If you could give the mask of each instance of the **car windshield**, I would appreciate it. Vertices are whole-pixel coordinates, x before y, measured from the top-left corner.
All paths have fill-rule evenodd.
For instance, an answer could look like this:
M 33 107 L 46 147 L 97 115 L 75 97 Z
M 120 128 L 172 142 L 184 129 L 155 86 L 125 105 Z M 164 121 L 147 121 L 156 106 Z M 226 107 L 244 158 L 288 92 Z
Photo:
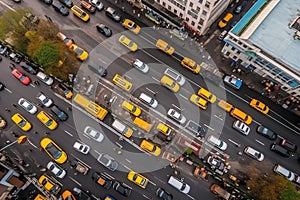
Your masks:
M 42 98 L 42 102 L 45 104 L 50 100 L 48 98 L 44 98 L 43 100 Z
M 133 41 L 130 41 L 128 44 L 129 47 L 132 47 L 134 45 Z
M 52 155 L 51 156 L 55 159 L 58 159 L 62 154 L 62 152 L 54 145 L 52 144 L 54 143 L 50 143 L 45 147 L 47 148 L 45 148 L 48 153 Z
M 26 121 L 23 120 L 18 123 L 18 124 L 20 127 L 24 127 L 26 125 Z
M 79 56 L 85 51 L 81 50 L 83 49 L 77 48 L 75 49 L 75 53 Z
M 22 75 L 20 78 L 21 82 L 22 81 L 27 77 L 23 75 Z
M 48 127 L 49 126 L 53 124 L 53 120 L 51 119 L 50 119 L 45 123 Z

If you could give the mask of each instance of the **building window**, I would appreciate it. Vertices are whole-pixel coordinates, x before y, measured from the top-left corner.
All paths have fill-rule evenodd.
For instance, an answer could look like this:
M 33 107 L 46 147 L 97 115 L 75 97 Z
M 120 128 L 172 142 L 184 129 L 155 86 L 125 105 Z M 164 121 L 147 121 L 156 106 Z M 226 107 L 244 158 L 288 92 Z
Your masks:
M 199 13 L 200 10 L 200 7 L 197 6 L 196 9 Z
M 191 25 L 194 26 L 195 24 L 194 20 L 193 22 L 192 20 Z
M 183 14 L 181 13 L 179 15 L 181 19 L 183 16 Z
M 235 47 L 231 46 L 231 50 L 234 51 L 235 49 Z
M 188 13 L 188 14 L 194 18 L 195 19 L 199 18 L 198 17 L 197 15 L 189 10 Z
M 177 10 L 175 9 L 174 8 L 174 13 L 177 14 Z
M 163 2 L 163 6 L 166 6 L 166 4 L 167 3 Z
M 158 3 L 160 3 L 160 0 L 157 0 Z
M 236 59 L 238 58 L 235 56 L 233 56 L 234 61 Z
M 203 9 L 202 15 L 206 16 L 207 14 L 208 13 L 204 10 Z
M 209 8 L 210 6 L 210 2 L 206 1 L 205 6 L 205 7 Z
M 236 53 L 237 53 L 238 56 L 241 52 L 239 50 L 238 49 Z
M 202 4 L 203 2 L 203 0 L 198 0 L 198 3 Z
M 186 16 L 186 21 L 189 22 L 189 18 L 187 17 Z
M 190 2 L 190 7 L 193 7 L 193 2 Z
M 199 23 L 201 25 L 203 25 L 204 21 L 202 18 L 200 18 Z
M 200 29 L 202 28 L 199 24 L 197 28 L 198 30 L 202 30 Z
M 171 6 L 169 4 L 168 6 L 168 10 L 171 10 Z

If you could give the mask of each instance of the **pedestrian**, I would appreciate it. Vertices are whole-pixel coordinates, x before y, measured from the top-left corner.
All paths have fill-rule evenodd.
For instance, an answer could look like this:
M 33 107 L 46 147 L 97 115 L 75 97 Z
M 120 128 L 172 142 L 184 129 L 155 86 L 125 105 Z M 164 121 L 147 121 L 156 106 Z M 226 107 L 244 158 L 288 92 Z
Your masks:
M 123 5 L 122 8 L 121 8 L 124 13 L 125 11 L 125 7 Z
M 33 132 L 36 134 L 38 134 L 38 132 L 36 131 Z
M 12 104 L 13 107 L 17 107 L 17 105 L 16 104 Z
M 10 112 L 11 112 L 11 110 L 7 108 L 5 108 L 5 111 Z

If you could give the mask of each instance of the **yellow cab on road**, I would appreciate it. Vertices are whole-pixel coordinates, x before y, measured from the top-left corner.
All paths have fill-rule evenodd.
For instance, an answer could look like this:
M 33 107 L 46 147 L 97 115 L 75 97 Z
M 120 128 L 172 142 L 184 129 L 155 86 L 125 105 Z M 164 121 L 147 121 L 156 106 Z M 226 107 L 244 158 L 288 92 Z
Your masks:
M 161 152 L 161 148 L 155 145 L 151 142 L 147 140 L 144 139 L 144 141 L 143 139 L 140 145 L 141 149 L 142 149 L 150 153 L 155 156 L 159 156 Z
M 192 94 L 190 98 L 190 101 L 202 109 L 205 110 L 207 109 L 207 101 L 199 96 L 195 94 Z
M 132 87 L 132 83 L 126 80 L 125 78 L 118 74 L 114 74 L 116 75 L 113 78 L 113 83 L 122 89 L 128 92 L 130 91 Z
M 40 142 L 40 144 L 42 148 L 49 156 L 50 157 L 54 160 L 59 164 L 62 164 L 67 161 L 67 155 L 54 141 L 49 138 L 45 137 L 47 138 L 43 138 Z
M 28 131 L 30 130 L 32 126 L 31 125 L 21 114 L 17 113 L 15 114 L 11 117 L 11 118 L 14 123 L 20 127 L 18 128 L 20 128 L 24 131 Z
M 58 194 L 59 190 L 60 192 L 61 187 L 46 175 L 41 175 L 39 179 L 39 184 L 40 184 L 47 190 L 54 194 Z
M 71 12 L 80 19 L 85 22 L 88 22 L 90 18 L 88 14 L 78 6 L 76 5 L 75 5 L 71 7 Z
M 189 58 L 186 57 L 185 56 L 181 62 L 181 65 L 190 70 L 194 73 L 197 74 L 199 74 L 201 68 L 199 64 L 198 64 L 193 60 Z
M 168 54 L 171 55 L 173 54 L 175 50 L 174 47 L 171 46 L 166 42 L 160 39 L 158 39 L 156 43 L 156 47 Z
M 161 78 L 160 82 L 162 85 L 166 87 L 173 92 L 178 92 L 180 88 L 179 84 L 176 81 L 169 77 L 165 75 Z
M 233 17 L 234 16 L 230 13 L 227 13 L 225 17 L 224 18 L 220 20 L 218 24 L 219 28 L 224 28 Z
M 131 170 L 128 174 L 127 179 L 128 177 L 128 181 L 129 180 L 141 187 L 145 189 L 149 181 L 149 179 L 136 172 L 132 171 Z
M 124 35 L 121 35 L 119 38 L 119 42 L 129 49 L 130 51 L 134 52 L 138 50 L 138 45 L 130 39 Z
M 48 128 L 51 130 L 54 130 L 58 125 L 56 121 L 47 113 L 43 111 L 41 111 L 41 112 L 37 114 L 37 118 Z
M 77 58 L 82 61 L 85 61 L 88 57 L 89 55 L 87 51 L 80 47 L 75 44 L 72 44 L 69 48 L 75 53 Z
M 122 104 L 122 108 L 129 111 L 130 113 L 137 117 L 141 114 L 141 110 L 140 108 L 125 100 L 124 100 Z
M 136 23 L 129 19 L 125 19 L 122 24 L 123 27 L 131 31 L 136 34 L 137 34 L 139 33 L 141 29 L 139 25 L 136 24 Z
M 269 107 L 265 105 L 265 104 L 260 101 L 256 99 L 252 99 L 249 103 L 250 106 L 255 109 L 264 114 L 267 114 L 269 111 Z
M 211 103 L 214 103 L 216 100 L 217 99 L 215 95 L 211 94 L 209 91 L 204 88 L 202 88 L 198 90 L 198 95 L 202 97 L 206 100 Z
M 244 112 L 237 108 L 233 108 L 230 113 L 230 115 L 243 122 L 247 124 L 248 125 L 252 123 L 252 117 Z

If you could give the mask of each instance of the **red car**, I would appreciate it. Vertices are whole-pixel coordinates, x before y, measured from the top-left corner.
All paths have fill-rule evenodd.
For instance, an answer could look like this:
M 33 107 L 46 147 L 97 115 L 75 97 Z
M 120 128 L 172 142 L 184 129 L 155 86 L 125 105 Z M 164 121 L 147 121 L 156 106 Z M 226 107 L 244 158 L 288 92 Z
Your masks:
M 15 69 L 12 71 L 12 75 L 18 79 L 19 81 L 25 85 L 29 85 L 31 81 L 31 79 L 21 71 L 19 69 Z

